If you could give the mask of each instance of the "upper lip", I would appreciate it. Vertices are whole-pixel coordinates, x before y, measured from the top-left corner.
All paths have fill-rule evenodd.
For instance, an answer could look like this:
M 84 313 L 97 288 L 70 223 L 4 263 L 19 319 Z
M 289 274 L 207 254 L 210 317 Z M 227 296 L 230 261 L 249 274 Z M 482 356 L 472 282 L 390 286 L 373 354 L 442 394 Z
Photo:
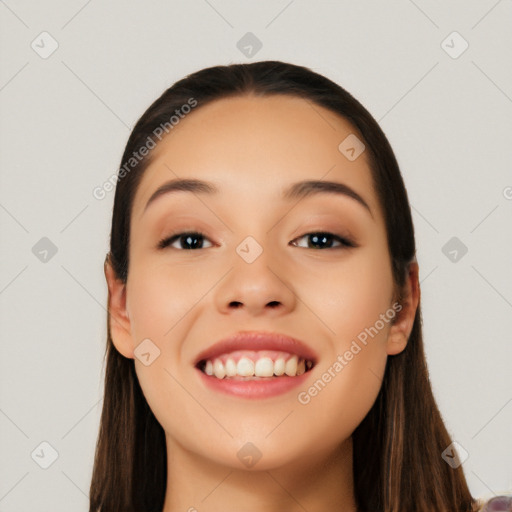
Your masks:
M 195 366 L 202 361 L 211 360 L 223 354 L 238 350 L 250 350 L 254 351 L 263 350 L 270 350 L 286 352 L 297 355 L 301 358 L 312 361 L 314 365 L 317 360 L 317 356 L 314 350 L 304 342 L 300 340 L 281 333 L 257 331 L 241 331 L 215 343 L 198 354 L 195 361 Z

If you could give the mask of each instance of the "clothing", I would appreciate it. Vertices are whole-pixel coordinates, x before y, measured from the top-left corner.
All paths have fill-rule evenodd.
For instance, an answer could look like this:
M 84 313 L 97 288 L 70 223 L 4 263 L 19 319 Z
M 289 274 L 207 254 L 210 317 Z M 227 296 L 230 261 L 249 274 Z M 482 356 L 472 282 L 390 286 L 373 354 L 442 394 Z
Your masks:
M 479 509 L 479 511 L 484 512 L 512 512 L 512 496 L 497 496 L 483 504 L 482 508 Z

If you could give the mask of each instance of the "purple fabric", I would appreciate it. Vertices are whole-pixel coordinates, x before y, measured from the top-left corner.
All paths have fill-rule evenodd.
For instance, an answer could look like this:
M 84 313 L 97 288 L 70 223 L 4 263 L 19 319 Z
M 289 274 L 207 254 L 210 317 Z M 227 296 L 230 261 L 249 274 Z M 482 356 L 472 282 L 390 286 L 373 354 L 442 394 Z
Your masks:
M 481 512 L 512 512 L 512 496 L 499 496 L 494 498 L 493 498 L 487 502 Z

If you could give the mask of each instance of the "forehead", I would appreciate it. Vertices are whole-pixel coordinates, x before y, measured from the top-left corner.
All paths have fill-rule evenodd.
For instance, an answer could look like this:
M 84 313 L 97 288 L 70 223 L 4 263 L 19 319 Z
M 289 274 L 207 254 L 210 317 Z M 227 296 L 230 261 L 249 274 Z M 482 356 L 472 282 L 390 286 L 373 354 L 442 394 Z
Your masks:
M 351 162 L 338 147 L 348 136 L 362 138 L 349 122 L 331 111 L 302 98 L 280 95 L 262 97 L 250 96 L 226 98 L 198 107 L 180 121 L 152 151 L 150 164 L 146 170 L 137 191 L 133 206 L 134 218 L 141 214 L 148 199 L 157 187 L 171 179 L 191 177 L 215 182 L 223 194 L 230 194 L 249 199 L 256 197 L 276 198 L 290 183 L 305 179 L 322 179 L 341 182 L 359 191 L 375 211 L 378 207 L 374 194 L 367 151 Z

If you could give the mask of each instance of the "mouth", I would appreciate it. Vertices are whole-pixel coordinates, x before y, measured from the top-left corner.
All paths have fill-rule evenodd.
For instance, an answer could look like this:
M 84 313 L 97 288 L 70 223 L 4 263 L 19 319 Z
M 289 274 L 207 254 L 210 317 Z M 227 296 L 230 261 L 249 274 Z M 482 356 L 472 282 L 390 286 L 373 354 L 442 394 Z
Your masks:
M 286 376 L 291 377 L 299 376 L 312 369 L 314 365 L 313 360 L 300 357 L 296 354 L 292 354 L 287 352 L 263 350 L 259 351 L 240 350 L 226 353 L 212 359 L 203 359 L 195 366 L 206 375 L 220 379 L 253 380 L 260 378 L 273 378 Z
M 275 333 L 248 331 L 243 331 L 216 343 L 198 355 L 195 362 L 195 367 L 201 374 L 203 382 L 212 389 L 247 398 L 264 398 L 285 392 L 298 385 L 306 379 L 308 374 L 316 365 L 318 357 L 314 351 L 302 341 L 282 334 Z

